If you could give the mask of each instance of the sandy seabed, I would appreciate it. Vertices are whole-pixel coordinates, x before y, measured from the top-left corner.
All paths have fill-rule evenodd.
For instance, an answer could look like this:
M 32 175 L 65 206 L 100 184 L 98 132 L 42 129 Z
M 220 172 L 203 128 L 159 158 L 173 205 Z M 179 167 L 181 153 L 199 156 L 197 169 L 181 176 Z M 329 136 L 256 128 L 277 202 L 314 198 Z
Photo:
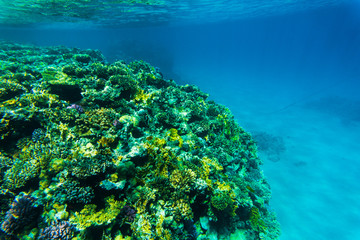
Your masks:
M 273 197 L 271 205 L 277 213 L 279 221 L 282 227 L 282 240 L 322 240 L 337 239 L 348 240 L 357 239 L 360 235 L 360 231 L 358 227 L 360 223 L 360 187 L 359 183 L 360 169 L 360 122 L 344 119 L 341 115 L 330 114 L 322 109 L 309 108 L 306 103 L 290 104 L 291 106 L 280 107 L 276 97 L 272 99 L 265 94 L 258 96 L 253 101 L 249 95 L 235 94 L 237 100 L 233 99 L 227 104 L 233 112 L 238 121 L 250 132 L 262 131 L 274 136 L 282 138 L 284 146 L 278 153 L 278 158 L 273 158 L 274 151 L 259 151 L 264 163 L 263 170 L 272 188 Z M 251 106 L 244 104 L 245 99 Z M 262 110 L 265 114 L 259 114 Z M 224 95 L 222 99 L 226 100 Z
M 282 147 L 275 146 L 275 151 L 271 149 L 260 150 L 259 154 L 264 163 L 263 170 L 271 186 L 273 195 L 270 205 L 276 212 L 282 229 L 280 240 L 349 240 L 358 239 L 360 235 L 360 186 L 359 182 L 360 170 L 360 123 L 359 119 L 352 119 L 346 104 L 332 112 L 333 102 L 324 100 L 322 104 L 318 104 L 321 99 L 327 99 L 327 94 L 334 94 L 327 91 L 312 95 L 308 93 L 306 89 L 302 92 L 288 87 L 270 89 L 268 84 L 263 85 L 259 82 L 248 85 L 217 81 L 210 76 L 205 77 L 193 75 L 191 79 L 199 79 L 196 83 L 203 91 L 208 92 L 215 101 L 229 107 L 240 125 L 253 134 L 265 133 L 270 136 L 281 140 Z

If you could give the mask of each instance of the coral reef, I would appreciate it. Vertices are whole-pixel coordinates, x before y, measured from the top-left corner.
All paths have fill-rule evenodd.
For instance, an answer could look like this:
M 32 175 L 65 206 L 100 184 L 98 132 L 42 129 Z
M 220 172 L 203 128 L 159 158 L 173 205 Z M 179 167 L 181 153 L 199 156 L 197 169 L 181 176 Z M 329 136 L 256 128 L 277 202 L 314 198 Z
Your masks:
M 52 47 L 43 48 L 0 42 L 2 61 L 0 68 L 0 202 L 2 229 L 8 237 L 18 237 L 22 239 L 152 239 L 156 240 L 215 239 L 227 239 L 239 233 L 245 239 L 277 239 L 280 233 L 275 215 L 268 206 L 272 194 L 261 169 L 256 144 L 251 135 L 238 125 L 229 109 L 208 99 L 207 95 L 194 86 L 179 86 L 173 81 L 164 79 L 160 71 L 143 61 L 106 63 L 99 51 Z M 17 200 L 10 204 L 15 195 Z

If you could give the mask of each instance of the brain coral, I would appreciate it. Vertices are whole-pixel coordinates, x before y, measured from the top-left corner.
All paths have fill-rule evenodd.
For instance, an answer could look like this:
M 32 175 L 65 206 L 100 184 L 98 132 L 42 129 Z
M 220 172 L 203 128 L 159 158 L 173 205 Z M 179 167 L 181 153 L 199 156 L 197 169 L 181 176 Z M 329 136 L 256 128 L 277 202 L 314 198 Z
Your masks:
M 73 49 L 62 47 L 39 47 L 0 42 L 3 61 L 0 65 L 0 178 L 0 192 L 19 197 L 10 207 L 7 201 L 0 201 L 0 208 L 9 214 L 0 214 L 3 230 L 22 239 L 143 239 L 228 239 L 236 235 L 248 240 L 263 239 L 277 239 L 280 233 L 279 226 L 274 213 L 269 210 L 270 188 L 260 168 L 262 162 L 258 157 L 256 145 L 251 135 L 238 125 L 229 109 L 212 101 L 195 86 L 179 86 L 174 81 L 164 79 L 159 70 L 143 61 L 106 63 L 100 51 Z M 43 209 L 35 222 L 32 202 L 35 197 Z M 132 211 L 130 219 L 122 210 L 125 206 Z

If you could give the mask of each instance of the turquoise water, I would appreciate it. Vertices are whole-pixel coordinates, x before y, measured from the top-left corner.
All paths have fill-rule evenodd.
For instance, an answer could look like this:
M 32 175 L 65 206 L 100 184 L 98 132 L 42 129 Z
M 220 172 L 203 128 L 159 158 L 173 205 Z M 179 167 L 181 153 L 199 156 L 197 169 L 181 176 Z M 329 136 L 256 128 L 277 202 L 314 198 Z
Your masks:
M 229 107 L 241 126 L 258 137 L 260 154 L 264 162 L 263 170 L 271 186 L 273 195 L 271 205 L 277 214 L 282 228 L 281 240 L 300 240 L 357 239 L 360 234 L 359 226 L 360 220 L 360 188 L 358 184 L 360 153 L 358 145 L 360 138 L 360 99 L 358 94 L 360 87 L 360 4 L 355 1 L 217 1 L 157 1 L 139 1 L 131 5 L 124 1 L 2 1 L 0 13 L 0 38 L 21 43 L 30 43 L 42 46 L 63 45 L 71 47 L 100 49 L 111 62 L 117 59 L 143 59 L 160 68 L 166 78 L 170 78 L 181 84 L 195 84 L 202 90 L 209 93 L 212 99 Z
M 0 23 L 5 25 L 12 24 L 16 25 L 31 24 L 43 24 L 64 23 L 76 26 L 85 26 L 92 27 L 96 26 L 105 27 L 121 27 L 125 25 L 147 25 L 149 26 L 159 24 L 193 24 L 213 22 L 217 22 L 225 20 L 233 20 L 286 13 L 301 10 L 305 10 L 336 5 L 346 2 L 346 0 L 315 0 L 311 1 L 303 0 L 280 1 L 282 0 L 268 1 L 257 1 L 247 0 L 241 1 L 233 0 L 227 1 L 223 0 L 219 1 L 199 0 L 180 1 L 168 0 L 81 0 L 77 1 L 69 0 L 42 0 L 36 1 L 32 0 L 28 1 L 24 0 L 2 0 L 0 3 L 1 7 L 0 14 Z

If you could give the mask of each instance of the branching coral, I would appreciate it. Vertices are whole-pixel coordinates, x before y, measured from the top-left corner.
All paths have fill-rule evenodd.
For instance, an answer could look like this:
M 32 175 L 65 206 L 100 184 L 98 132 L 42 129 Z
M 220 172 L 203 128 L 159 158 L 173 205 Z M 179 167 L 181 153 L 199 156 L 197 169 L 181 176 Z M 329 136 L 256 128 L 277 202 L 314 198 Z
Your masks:
M 175 220 L 179 221 L 184 220 L 191 220 L 193 217 L 193 213 L 189 203 L 184 199 L 180 199 L 173 203 L 172 208 Z
M 186 192 L 190 191 L 190 186 L 195 182 L 196 178 L 196 173 L 192 170 L 191 169 L 187 169 L 183 170 L 175 169 L 170 176 L 170 183 L 173 188 L 177 190 L 180 190 Z

